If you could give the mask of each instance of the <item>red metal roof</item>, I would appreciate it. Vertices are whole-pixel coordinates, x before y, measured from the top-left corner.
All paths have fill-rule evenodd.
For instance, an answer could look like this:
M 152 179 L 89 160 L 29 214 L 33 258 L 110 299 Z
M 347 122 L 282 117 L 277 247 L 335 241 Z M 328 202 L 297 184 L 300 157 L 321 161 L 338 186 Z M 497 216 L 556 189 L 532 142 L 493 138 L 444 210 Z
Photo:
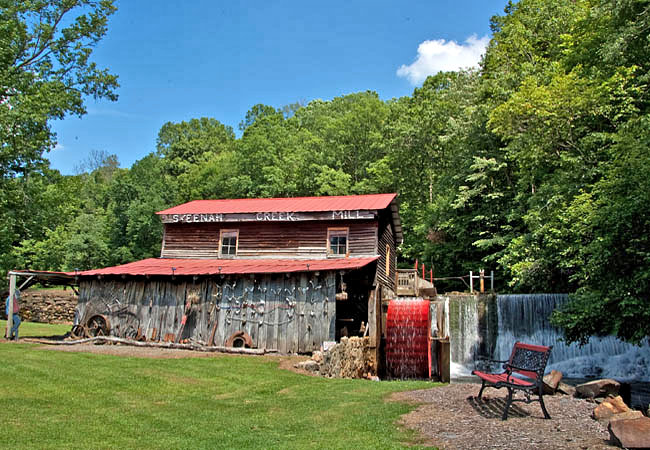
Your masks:
M 398 194 L 391 193 L 389 194 L 378 194 L 343 196 L 300 197 L 290 198 L 264 198 L 242 199 L 206 200 L 196 200 L 158 212 L 159 215 L 166 214 L 225 214 L 267 212 L 311 212 L 334 211 L 363 210 L 381 210 L 387 208 Z
M 185 276 L 189 275 L 246 274 L 281 273 L 332 270 L 348 270 L 361 268 L 379 258 L 377 257 L 367 257 L 365 258 L 338 258 L 311 260 L 279 259 L 192 259 L 152 258 L 117 266 L 80 272 L 76 275 L 83 276 L 108 275 L 172 275 Z

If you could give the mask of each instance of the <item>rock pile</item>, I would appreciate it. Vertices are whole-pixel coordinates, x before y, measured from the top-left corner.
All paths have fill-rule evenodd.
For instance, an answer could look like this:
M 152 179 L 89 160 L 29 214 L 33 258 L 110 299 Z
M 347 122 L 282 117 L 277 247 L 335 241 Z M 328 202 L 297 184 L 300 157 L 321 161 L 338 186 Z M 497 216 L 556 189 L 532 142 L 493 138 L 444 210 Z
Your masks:
M 370 341 L 368 337 L 343 337 L 340 342 L 323 352 L 313 352 L 312 359 L 296 364 L 296 367 L 325 376 L 335 378 L 370 378 L 377 379 L 376 375 L 377 369 L 374 353 L 370 347 Z
M 78 298 L 72 290 L 35 290 L 23 292 L 21 296 L 21 310 L 20 314 L 23 320 L 42 323 L 72 323 L 74 317 L 74 313 Z
M 607 425 L 610 435 L 611 443 L 627 448 L 650 448 L 650 418 L 644 416 L 643 412 L 630 409 L 618 394 L 621 386 L 617 381 L 610 379 L 601 379 L 582 384 L 575 387 L 573 396 L 586 399 L 597 404 L 591 416 L 602 423 Z M 561 372 L 553 371 L 544 377 L 544 392 L 552 395 L 557 392 L 569 394 L 565 384 L 561 382 L 562 376 Z

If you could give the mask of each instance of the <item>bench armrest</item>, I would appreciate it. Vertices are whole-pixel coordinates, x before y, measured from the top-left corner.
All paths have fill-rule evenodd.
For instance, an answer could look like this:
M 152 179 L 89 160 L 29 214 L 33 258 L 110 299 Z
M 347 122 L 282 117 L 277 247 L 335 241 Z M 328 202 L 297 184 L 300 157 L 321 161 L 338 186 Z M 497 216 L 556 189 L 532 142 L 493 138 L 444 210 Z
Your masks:
M 513 370 L 519 371 L 536 372 L 538 371 L 536 369 L 526 368 L 515 366 L 511 364 L 505 364 L 504 368 L 505 367 L 510 373 Z

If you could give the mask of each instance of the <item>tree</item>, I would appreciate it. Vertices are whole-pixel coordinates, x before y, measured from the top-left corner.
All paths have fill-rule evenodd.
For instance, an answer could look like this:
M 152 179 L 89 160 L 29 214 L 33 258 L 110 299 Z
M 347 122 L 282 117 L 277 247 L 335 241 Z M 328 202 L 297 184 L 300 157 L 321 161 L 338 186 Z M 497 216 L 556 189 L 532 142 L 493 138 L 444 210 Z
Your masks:
M 235 139 L 235 134 L 230 126 L 225 126 L 216 119 L 203 117 L 199 119 L 192 119 L 187 122 L 174 123 L 170 122 L 164 124 L 160 129 L 157 140 L 157 154 L 164 158 L 164 162 L 169 174 L 177 176 L 189 171 L 193 165 L 204 163 L 214 155 L 230 149 Z
M 91 58 L 93 49 L 106 33 L 108 17 L 116 10 L 111 0 L 53 0 L 31 1 L 10 0 L 1 2 L 0 14 L 0 177 L 4 179 L 27 173 L 41 163 L 43 153 L 55 146 L 55 136 L 48 123 L 53 119 L 61 119 L 68 114 L 80 116 L 86 112 L 84 102 L 86 96 L 116 100 L 117 77 L 106 70 L 98 68 Z
M 562 215 L 563 221 L 568 224 L 569 232 L 566 241 L 571 242 L 564 256 L 576 269 L 573 278 L 580 286 L 569 304 L 553 316 L 554 323 L 564 328 L 567 341 L 585 342 L 589 336 L 613 334 L 624 340 L 639 343 L 650 334 L 650 219 L 647 213 L 647 206 L 650 202 L 650 114 L 626 124 L 617 135 L 612 150 L 617 156 L 608 166 L 604 177 L 596 183 L 591 192 L 584 192 L 573 201 Z
M 243 132 L 249 127 L 254 124 L 256 120 L 266 116 L 277 114 L 279 112 L 273 107 L 268 105 L 260 104 L 256 104 L 247 112 L 244 120 L 240 122 L 239 126 L 239 130 Z
M 109 264 L 118 264 L 159 255 L 162 236 L 162 224 L 156 212 L 174 205 L 177 193 L 176 183 L 173 178 L 164 175 L 163 161 L 156 154 L 151 154 L 138 161 L 128 170 L 120 170 L 112 180 L 106 194 L 108 200 L 106 209 L 107 213 L 106 222 L 107 226 L 108 246 L 112 250 Z
M 60 175 L 50 171 L 43 155 L 55 145 L 56 137 L 49 126 L 52 119 L 61 119 L 70 114 L 80 116 L 86 113 L 84 102 L 87 97 L 116 100 L 117 77 L 98 67 L 91 59 L 93 49 L 105 34 L 108 17 L 115 11 L 112 0 L 8 0 L 0 2 L 0 223 L 0 254 L 3 255 L 0 270 L 5 270 L 20 262 L 30 263 L 13 251 L 24 241 L 26 246 L 52 235 L 60 220 L 44 221 L 48 211 L 69 210 L 77 198 L 67 198 L 60 203 L 47 203 L 49 194 L 57 195 L 61 190 L 49 186 L 59 183 Z M 35 189 L 36 184 L 46 190 Z

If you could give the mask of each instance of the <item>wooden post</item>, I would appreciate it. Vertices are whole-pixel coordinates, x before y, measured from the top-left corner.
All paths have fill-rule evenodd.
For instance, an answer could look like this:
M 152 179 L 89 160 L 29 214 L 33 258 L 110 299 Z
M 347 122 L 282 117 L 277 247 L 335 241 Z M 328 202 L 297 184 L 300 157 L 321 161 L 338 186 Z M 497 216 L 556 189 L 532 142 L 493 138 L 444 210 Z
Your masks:
M 473 272 L 471 271 L 469 272 L 470 286 L 470 294 L 474 293 L 473 292 Z
M 484 293 L 485 292 L 485 288 L 484 277 L 485 273 L 484 269 L 480 269 L 480 293 Z
M 438 340 L 438 362 L 440 381 L 444 383 L 450 383 L 450 364 L 451 360 L 450 355 L 450 340 L 447 336 L 447 338 Z
M 417 270 L 414 274 L 414 291 L 413 295 L 417 297 L 418 296 L 419 288 L 419 280 L 418 273 Z
M 491 289 L 490 287 L 491 292 L 494 292 L 494 271 L 491 271 L 490 274 L 490 281 Z
M 16 275 L 11 272 L 9 276 L 10 284 L 10 289 L 8 301 L 9 305 L 7 317 L 6 338 L 9 339 L 10 337 L 11 328 L 13 327 L 13 318 L 14 298 L 16 287 Z

